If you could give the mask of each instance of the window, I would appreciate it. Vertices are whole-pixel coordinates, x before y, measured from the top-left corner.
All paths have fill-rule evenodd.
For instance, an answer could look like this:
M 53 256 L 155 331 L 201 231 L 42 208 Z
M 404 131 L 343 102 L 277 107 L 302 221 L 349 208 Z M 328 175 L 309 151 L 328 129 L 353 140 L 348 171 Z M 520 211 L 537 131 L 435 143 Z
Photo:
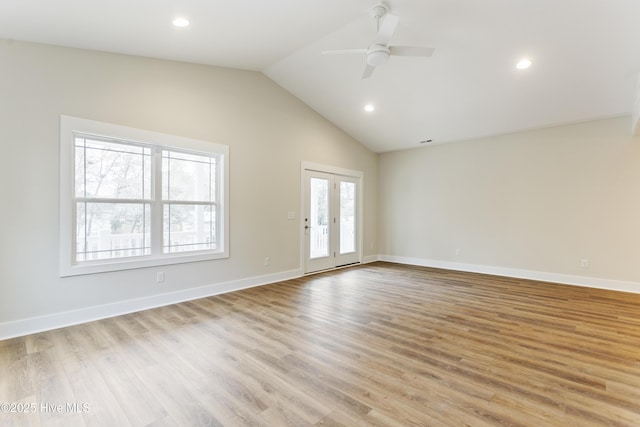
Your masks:
M 84 274 L 228 257 L 228 185 L 228 146 L 65 116 L 61 116 L 61 176 L 60 207 L 61 253 L 60 266 L 61 276 Z

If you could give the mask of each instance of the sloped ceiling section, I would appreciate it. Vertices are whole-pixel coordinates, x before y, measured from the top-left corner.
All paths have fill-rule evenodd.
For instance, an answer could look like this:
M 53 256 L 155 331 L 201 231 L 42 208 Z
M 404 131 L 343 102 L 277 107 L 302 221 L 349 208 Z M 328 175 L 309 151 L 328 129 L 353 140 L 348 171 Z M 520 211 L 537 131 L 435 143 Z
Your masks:
M 418 146 L 421 141 L 431 139 L 435 144 L 515 131 L 627 114 L 632 111 L 636 76 L 640 68 L 640 26 L 636 22 L 640 14 L 640 2 L 624 1 L 605 2 L 601 1 L 499 1 L 431 0 L 422 2 L 397 2 L 392 11 L 401 17 L 393 43 L 430 46 L 436 49 L 432 58 L 407 58 L 391 57 L 388 63 L 377 68 L 371 79 L 361 80 L 364 58 L 318 54 L 326 49 L 367 46 L 376 31 L 369 16 L 364 15 L 338 30 L 301 49 L 266 69 L 266 74 L 358 139 L 380 152 Z M 533 63 L 527 71 L 514 68 L 521 57 L 530 57 Z M 376 106 L 376 112 L 365 114 L 361 107 L 370 102 Z
M 633 114 L 636 97 L 636 86 L 640 65 L 640 0 L 539 0 L 535 1 L 491 0 L 388 0 L 387 5 L 400 20 L 390 44 L 434 47 L 436 53 L 430 58 L 391 57 L 387 63 L 378 67 L 370 79 L 361 79 L 365 55 L 321 55 L 323 50 L 368 47 L 375 37 L 376 25 L 368 10 L 377 2 L 372 0 L 272 0 L 268 2 L 256 0 L 182 0 L 111 0 L 107 2 L 88 2 L 84 0 L 25 0 L 0 2 L 0 38 L 20 40 L 260 71 L 377 153 L 420 146 L 420 141 L 431 140 L 436 144 L 553 125 Z M 190 19 L 191 26 L 180 30 L 170 25 L 176 15 Z M 533 60 L 528 70 L 516 70 L 515 63 L 524 56 Z M 368 114 L 362 107 L 370 102 L 376 109 Z

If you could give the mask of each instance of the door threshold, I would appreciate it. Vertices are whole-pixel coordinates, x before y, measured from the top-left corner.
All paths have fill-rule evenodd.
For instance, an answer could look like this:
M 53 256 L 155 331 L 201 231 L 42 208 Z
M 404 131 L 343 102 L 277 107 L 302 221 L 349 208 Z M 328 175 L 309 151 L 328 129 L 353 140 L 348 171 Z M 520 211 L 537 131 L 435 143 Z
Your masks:
M 328 272 L 351 267 L 356 265 L 360 265 L 362 261 L 358 261 L 356 262 L 347 264 L 339 266 L 329 268 L 315 271 L 302 274 L 304 275 L 302 276 L 308 276 L 316 274 Z

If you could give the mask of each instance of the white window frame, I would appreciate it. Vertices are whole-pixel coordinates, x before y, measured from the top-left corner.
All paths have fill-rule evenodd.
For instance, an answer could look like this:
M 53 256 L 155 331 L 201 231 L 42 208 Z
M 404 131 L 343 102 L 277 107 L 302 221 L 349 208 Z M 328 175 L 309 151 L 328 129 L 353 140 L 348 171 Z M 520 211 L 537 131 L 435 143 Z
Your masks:
M 229 258 L 229 149 L 227 145 L 95 121 L 64 115 L 60 115 L 60 250 L 59 271 L 61 277 L 81 275 L 200 261 Z M 111 139 L 149 146 L 154 150 L 164 149 L 205 154 L 215 154 L 218 158 L 219 177 L 221 181 L 218 185 L 217 212 L 217 249 L 201 251 L 170 253 L 163 253 L 157 249 L 160 245 L 155 245 L 151 255 L 79 262 L 75 261 L 76 227 L 74 206 L 75 166 L 74 152 L 75 138 L 77 134 L 92 136 L 103 139 Z M 158 242 L 162 237 L 162 225 L 151 229 L 151 240 Z M 156 171 L 156 175 L 152 180 L 156 186 L 160 185 L 159 177 L 160 171 Z M 156 223 L 161 214 L 156 208 Z M 162 207 L 161 197 L 157 205 Z

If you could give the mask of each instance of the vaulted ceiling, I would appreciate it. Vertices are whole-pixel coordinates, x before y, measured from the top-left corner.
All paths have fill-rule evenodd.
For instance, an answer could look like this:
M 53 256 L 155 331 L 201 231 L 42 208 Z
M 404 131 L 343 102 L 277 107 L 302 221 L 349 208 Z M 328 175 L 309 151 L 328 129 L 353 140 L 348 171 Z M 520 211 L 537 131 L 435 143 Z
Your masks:
M 632 113 L 640 68 L 640 0 L 387 0 L 388 7 L 400 19 L 390 44 L 434 47 L 436 52 L 429 58 L 392 56 L 387 63 L 376 68 L 371 78 L 361 79 L 365 63 L 364 54 L 322 55 L 324 50 L 369 47 L 376 35 L 376 23 L 369 11 L 376 0 L 134 0 L 27 0 L 0 2 L 0 38 L 4 38 L 260 71 L 371 149 L 380 152 L 420 146 L 420 141 L 432 140 L 434 144 Z M 190 27 L 174 28 L 170 22 L 177 16 L 189 18 Z M 531 59 L 533 65 L 524 71 L 514 67 L 523 56 Z M 364 106 L 370 103 L 376 110 L 365 113 Z

